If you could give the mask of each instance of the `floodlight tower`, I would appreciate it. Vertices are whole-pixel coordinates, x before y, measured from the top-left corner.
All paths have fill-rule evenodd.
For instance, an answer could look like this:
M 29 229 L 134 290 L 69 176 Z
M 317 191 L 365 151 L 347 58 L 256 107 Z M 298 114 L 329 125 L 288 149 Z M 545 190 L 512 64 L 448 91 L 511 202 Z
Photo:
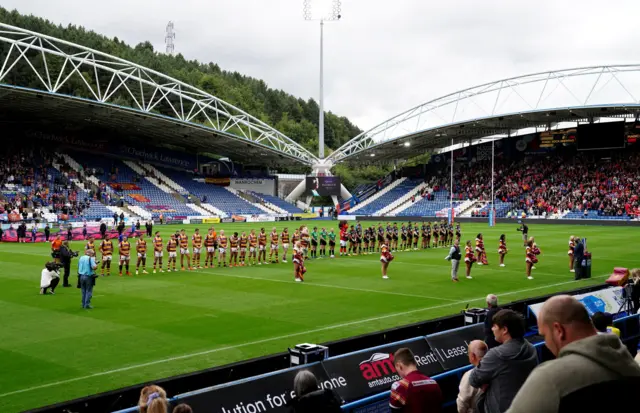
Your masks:
M 174 27 L 174 23 L 171 21 L 169 21 L 166 27 L 165 41 L 166 47 L 166 53 L 169 55 L 173 55 L 175 50 L 174 42 L 175 36 Z
M 334 163 L 325 158 L 324 137 L 324 70 L 323 66 L 324 60 L 324 22 L 337 21 L 341 19 L 341 0 L 303 0 L 303 14 L 306 21 L 320 21 L 320 79 L 319 84 L 320 88 L 319 99 L 319 163 L 312 165 L 312 176 L 331 176 L 331 169 Z M 306 190 L 305 180 L 302 180 L 287 197 L 286 199 L 292 202 L 303 196 Z M 340 190 L 341 196 L 345 199 L 350 199 L 352 196 L 348 190 L 341 184 Z M 338 198 L 334 194 L 332 198 L 334 205 L 338 205 Z M 312 197 L 307 195 L 305 203 L 309 205 Z
M 338 21 L 341 17 L 341 0 L 304 0 L 303 12 L 305 20 L 310 21 L 320 21 L 320 69 L 319 74 L 320 78 L 319 107 L 320 105 L 319 122 L 319 157 L 321 161 L 325 158 L 324 137 L 324 77 L 323 68 L 324 50 L 323 41 L 324 25 L 325 21 Z

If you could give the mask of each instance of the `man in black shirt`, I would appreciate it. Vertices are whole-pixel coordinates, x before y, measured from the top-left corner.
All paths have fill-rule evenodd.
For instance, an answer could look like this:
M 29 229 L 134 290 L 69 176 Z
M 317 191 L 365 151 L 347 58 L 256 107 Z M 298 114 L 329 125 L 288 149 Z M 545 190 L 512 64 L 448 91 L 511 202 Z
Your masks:
M 48 224 L 45 227 L 44 231 L 45 237 L 46 242 L 49 242 L 50 232 L 50 228 Z
M 61 263 L 63 266 L 64 271 L 63 280 L 63 287 L 71 287 L 68 280 L 70 273 L 70 267 L 72 255 L 69 245 L 68 241 L 64 241 L 60 249 L 60 255 Z
M 522 221 L 520 228 L 518 228 L 518 231 L 521 231 L 523 235 L 523 244 L 526 248 L 527 244 L 528 238 L 528 226 L 523 222 Z
M 585 277 L 584 274 L 584 270 L 582 264 L 584 257 L 585 250 L 584 248 L 584 244 L 580 238 L 576 235 L 575 240 L 574 257 L 575 281 Z

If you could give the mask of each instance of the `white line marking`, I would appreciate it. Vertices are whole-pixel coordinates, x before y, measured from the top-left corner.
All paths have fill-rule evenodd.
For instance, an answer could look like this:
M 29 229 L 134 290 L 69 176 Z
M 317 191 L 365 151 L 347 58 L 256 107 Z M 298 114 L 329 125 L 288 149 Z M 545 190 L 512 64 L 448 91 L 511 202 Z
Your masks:
M 381 316 L 342 323 L 296 333 L 289 334 L 235 345 L 216 348 L 198 352 L 162 359 L 140 364 L 127 366 L 111 370 L 95 373 L 88 375 L 59 381 L 14 391 L 0 394 L 0 398 L 41 389 L 65 384 L 73 382 L 86 380 L 91 378 L 109 375 L 122 372 L 164 363 L 210 354 L 228 350 L 236 349 L 279 340 L 352 326 L 380 320 L 402 316 L 461 304 L 465 304 L 477 301 L 485 300 L 485 296 L 481 297 L 461 300 L 455 302 L 389 314 Z M 573 280 L 565 282 L 545 285 L 532 288 L 500 293 L 495 294 L 502 297 L 520 293 L 580 282 Z M 607 277 L 610 275 L 603 275 L 592 278 L 602 278 Z
M 310 283 L 304 282 L 297 285 L 301 285 L 348 290 L 353 291 L 372 293 L 401 296 L 417 298 L 430 299 L 455 302 L 456 300 L 439 297 L 421 295 L 387 291 L 364 289 L 326 284 Z M 258 277 L 254 277 L 208 271 L 193 270 L 193 272 L 209 274 L 226 277 L 247 279 L 283 283 L 294 285 L 294 282 L 285 280 Z

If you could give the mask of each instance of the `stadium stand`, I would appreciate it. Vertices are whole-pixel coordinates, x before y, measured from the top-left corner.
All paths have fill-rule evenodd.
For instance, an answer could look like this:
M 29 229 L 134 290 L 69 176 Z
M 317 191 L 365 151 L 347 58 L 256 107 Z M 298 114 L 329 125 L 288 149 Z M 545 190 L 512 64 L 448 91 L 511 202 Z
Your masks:
M 161 184 L 152 177 L 146 177 L 143 169 L 130 161 L 123 161 L 87 153 L 75 155 L 84 162 L 83 170 L 96 177 L 102 186 L 109 188 L 129 205 L 135 207 L 130 210 L 140 216 L 147 215 L 142 210 L 147 211 L 155 219 L 162 214 L 166 217 L 183 216 L 198 216 L 199 212 L 187 206 L 183 200 L 178 199 L 167 186 Z
M 274 196 L 255 192 L 251 192 L 251 194 L 268 204 L 271 204 L 277 207 L 285 213 L 302 213 L 303 210 L 292 204 L 284 200 Z
M 637 217 L 640 211 L 640 176 L 636 166 L 640 160 L 638 153 L 627 154 L 619 152 L 610 157 L 600 158 L 595 154 L 587 155 L 580 153 L 569 156 L 539 157 L 529 157 L 513 162 L 497 161 L 495 167 L 496 178 L 494 184 L 496 217 L 538 216 L 546 218 L 624 220 Z M 418 182 L 402 178 L 350 209 L 348 213 L 358 215 L 423 216 L 428 217 L 438 216 L 450 206 L 449 177 L 442 171 L 426 179 L 433 191 L 427 193 L 423 191 L 412 200 Z M 454 175 L 454 197 L 457 214 L 465 216 L 489 216 L 491 193 L 491 162 L 480 162 L 455 169 Z M 480 208 L 471 208 L 472 204 L 466 204 L 459 202 L 466 200 L 483 203 Z
M 391 203 L 407 193 L 415 189 L 420 183 L 420 181 L 416 180 L 401 178 L 395 186 L 392 184 L 387 187 L 365 201 L 366 205 L 359 204 L 360 208 L 357 209 L 358 214 L 363 215 L 371 215 L 376 213 Z M 357 206 L 349 212 L 353 213 Z
M 229 215 L 236 214 L 247 214 L 252 215 L 266 213 L 256 206 L 224 188 L 216 185 L 208 184 L 194 180 L 195 176 L 175 171 L 164 170 L 163 173 L 169 178 L 182 187 L 192 195 L 209 204 Z

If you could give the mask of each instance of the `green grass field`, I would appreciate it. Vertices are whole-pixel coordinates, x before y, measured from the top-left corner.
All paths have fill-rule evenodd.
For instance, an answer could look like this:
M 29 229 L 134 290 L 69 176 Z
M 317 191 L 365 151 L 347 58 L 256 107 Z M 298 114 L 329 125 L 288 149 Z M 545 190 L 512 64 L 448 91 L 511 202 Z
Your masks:
M 324 342 L 455 313 L 468 305 L 482 306 L 486 293 L 496 293 L 504 302 L 600 283 L 614 266 L 635 266 L 637 262 L 629 247 L 640 242 L 640 230 L 628 227 L 581 227 L 530 224 L 530 231 L 543 251 L 532 281 L 524 276 L 524 253 L 515 223 L 488 228 L 486 224 L 463 225 L 463 240 L 473 239 L 479 231 L 484 232 L 490 266 L 473 268 L 473 280 L 462 279 L 458 284 L 451 283 L 445 249 L 398 253 L 389 270 L 390 280 L 381 279 L 378 255 L 308 261 L 306 283 L 294 283 L 292 263 L 257 267 L 209 269 L 187 272 L 150 274 L 142 276 L 100 278 L 94 290 L 93 310 L 82 310 L 79 289 L 59 287 L 55 296 L 38 296 L 40 272 L 48 258 L 49 246 L 44 244 L 0 244 L 0 412 L 15 412 L 113 389 L 281 351 L 300 342 Z M 567 242 L 570 234 L 589 237 L 589 249 L 594 253 L 593 279 L 576 282 L 568 271 Z M 505 269 L 497 266 L 497 238 L 506 232 L 509 249 Z M 217 225 L 216 229 L 234 230 L 258 228 L 260 224 Z M 160 227 L 165 236 L 176 230 L 176 226 Z M 338 226 L 336 221 L 309 224 Z M 83 243 L 74 241 L 73 248 L 81 251 Z

